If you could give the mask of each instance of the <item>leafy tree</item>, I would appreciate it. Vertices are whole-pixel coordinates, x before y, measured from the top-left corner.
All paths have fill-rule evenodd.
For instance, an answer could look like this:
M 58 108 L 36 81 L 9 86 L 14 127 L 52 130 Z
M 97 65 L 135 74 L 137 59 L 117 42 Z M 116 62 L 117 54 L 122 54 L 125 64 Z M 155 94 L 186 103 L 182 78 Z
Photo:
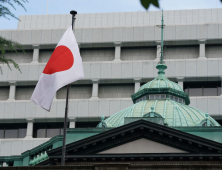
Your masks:
M 6 51 L 16 52 L 18 55 L 18 48 L 20 51 L 21 49 L 24 54 L 25 52 L 22 45 L 16 42 L 9 40 L 6 39 L 0 36 L 0 62 L 7 65 L 10 69 L 11 71 L 11 68 L 9 64 L 13 64 L 13 66 L 21 72 L 21 71 L 18 64 L 11 59 L 6 58 L 5 55 Z M 16 9 L 14 5 L 17 5 L 21 7 L 26 11 L 25 6 L 24 8 L 24 3 L 26 3 L 29 1 L 27 0 L 0 0 L 0 17 L 3 17 L 10 20 L 10 16 L 11 17 L 15 19 L 19 20 L 10 10 L 7 6 L 11 6 L 15 11 Z M 2 69 L 0 65 L 0 70 L 2 74 Z
M 142 6 L 147 10 L 148 10 L 149 6 L 152 4 L 157 7 L 159 8 L 159 4 L 158 0 L 140 0 Z
M 148 10 L 148 9 L 151 4 L 158 8 L 159 8 L 159 2 L 158 1 L 160 0 L 140 0 L 142 6 L 147 10 Z M 221 1 L 222 3 L 222 0 L 218 0 Z

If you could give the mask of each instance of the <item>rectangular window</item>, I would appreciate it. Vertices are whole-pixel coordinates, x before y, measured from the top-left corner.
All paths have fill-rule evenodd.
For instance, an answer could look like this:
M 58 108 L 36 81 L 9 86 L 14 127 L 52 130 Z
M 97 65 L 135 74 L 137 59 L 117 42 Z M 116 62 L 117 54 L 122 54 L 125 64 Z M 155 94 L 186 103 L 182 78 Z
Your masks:
M 205 82 L 185 82 L 184 85 L 185 92 L 189 94 L 189 96 L 216 96 L 220 95 L 221 86 L 221 82 L 219 81 L 207 81 Z
M 204 84 L 203 85 L 203 96 L 217 96 L 218 94 L 218 85 L 211 82 L 208 83 Z
M 160 99 L 160 95 L 155 95 L 155 99 L 157 100 Z
M 63 122 L 51 122 L 53 123 L 49 122 L 51 123 L 34 123 L 34 127 L 33 136 L 35 138 L 49 138 L 59 135 L 63 134 L 61 132 L 63 128 L 64 125 Z
M 179 98 L 177 97 L 175 97 L 175 101 L 178 102 L 179 102 Z
M 35 137 L 40 138 L 45 138 L 46 136 L 46 128 L 39 128 L 37 131 L 37 136 Z
M 189 89 L 188 88 L 184 90 L 184 92 L 189 94 Z
M 174 98 L 171 94 L 170 96 L 170 100 L 174 100 Z
M 18 129 L 14 129 L 12 128 L 14 127 L 5 129 L 5 138 L 18 138 Z
M 26 136 L 27 129 L 26 128 L 22 128 L 20 129 L 19 127 L 19 133 L 18 138 L 25 138 Z
M 202 96 L 202 88 L 189 88 L 189 96 Z
M 8 123 L 4 124 L 1 124 L 0 127 L 0 137 L 1 139 L 8 138 L 24 138 L 26 135 L 27 127 L 27 123 Z
M 183 103 L 183 99 L 179 98 L 179 103 Z
M 47 129 L 47 130 L 46 134 L 47 133 L 46 137 L 49 138 L 59 135 L 60 135 L 61 128 L 60 130 L 60 128 L 56 129 L 58 128 L 53 128 L 51 129 Z
M 161 99 L 166 99 L 166 95 L 161 95 Z
M 151 100 L 155 99 L 154 98 L 154 95 L 150 95 L 149 98 Z
M 203 96 L 217 96 L 217 88 L 204 88 L 203 91 Z
M 4 129 L 0 129 L 0 139 L 3 139 L 4 137 Z

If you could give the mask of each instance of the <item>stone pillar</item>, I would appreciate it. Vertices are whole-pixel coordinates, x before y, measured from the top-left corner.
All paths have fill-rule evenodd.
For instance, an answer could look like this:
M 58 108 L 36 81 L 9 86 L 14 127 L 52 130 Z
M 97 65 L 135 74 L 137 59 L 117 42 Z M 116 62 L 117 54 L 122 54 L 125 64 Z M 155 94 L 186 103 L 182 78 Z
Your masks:
M 121 61 L 121 42 L 116 42 L 114 43 L 115 47 L 115 57 L 114 61 L 118 61 L 116 62 Z
M 30 63 L 34 64 L 38 64 L 39 62 L 39 52 L 40 46 L 38 45 L 33 45 L 33 61 Z
M 134 79 L 135 84 L 134 93 L 135 93 L 139 90 L 140 86 L 141 79 Z
M 9 94 L 9 99 L 7 100 L 15 100 L 16 86 L 16 81 L 12 81 L 10 82 L 9 83 L 10 87 Z
M 8 167 L 8 164 L 5 162 L 3 162 L 2 166 L 4 167 Z
M 93 85 L 92 90 L 92 95 L 91 99 L 100 99 L 98 98 L 98 94 L 99 80 L 97 79 L 93 79 L 95 80 L 92 80 Z
M 206 41 L 204 40 L 199 40 L 199 44 L 200 42 L 199 47 L 199 59 L 206 59 L 205 52 L 205 45 Z
M 27 131 L 25 139 L 26 138 L 33 138 L 33 128 L 34 120 L 32 119 L 27 119 Z
M 69 128 L 75 128 L 75 118 L 69 118 L 69 123 L 70 121 L 69 125 Z
M 184 89 L 183 83 L 184 81 L 184 77 L 179 77 L 177 78 L 178 84 L 182 87 L 180 88 Z

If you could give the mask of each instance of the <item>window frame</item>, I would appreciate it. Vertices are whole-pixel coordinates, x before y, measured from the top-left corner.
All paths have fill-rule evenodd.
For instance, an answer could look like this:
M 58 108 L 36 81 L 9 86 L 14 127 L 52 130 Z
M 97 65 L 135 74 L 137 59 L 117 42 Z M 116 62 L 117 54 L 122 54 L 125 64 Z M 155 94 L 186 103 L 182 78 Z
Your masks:
M 22 139 L 26 137 L 27 129 L 27 123 L 5 123 L 1 124 L 1 125 L 0 129 L 3 130 L 3 138 L 0 138 L 1 139 Z M 9 129 L 16 130 L 16 137 L 6 138 L 6 131 L 9 130 L 11 130 Z M 19 134 L 20 130 L 19 132 L 20 129 L 26 129 L 26 131 L 24 137 L 20 137 L 20 132 Z M 11 127 L 11 126 L 15 128 L 8 128 L 6 127 Z

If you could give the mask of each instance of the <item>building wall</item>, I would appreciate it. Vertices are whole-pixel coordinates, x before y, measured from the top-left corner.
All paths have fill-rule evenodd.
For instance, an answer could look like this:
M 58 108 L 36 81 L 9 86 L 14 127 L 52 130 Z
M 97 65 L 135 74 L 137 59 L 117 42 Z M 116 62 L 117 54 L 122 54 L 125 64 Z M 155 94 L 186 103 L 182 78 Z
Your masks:
M 145 12 L 139 11 L 137 12 L 126 12 L 104 13 L 93 13 L 77 14 L 75 27 L 80 28 L 90 28 L 101 27 L 136 26 L 141 25 L 139 26 L 154 25 L 160 25 L 161 11 L 153 11 Z M 176 10 L 164 11 L 165 21 L 163 22 L 167 25 L 178 24 L 192 24 L 211 23 L 215 23 L 220 22 L 221 13 L 222 9 L 217 8 L 215 9 L 207 9 L 191 10 L 193 9 L 185 10 Z M 46 29 L 63 28 L 67 28 L 71 23 L 71 14 L 61 14 L 59 15 L 23 15 L 18 18 L 22 21 L 18 23 L 18 29 Z
M 103 80 L 110 80 L 111 83 L 120 80 L 118 79 L 127 80 L 132 80 L 137 78 L 143 79 L 150 80 L 156 76 L 157 72 L 156 65 L 158 61 L 153 60 L 151 61 L 133 61 L 111 62 L 99 62 L 83 63 L 84 72 L 85 76 L 84 80 L 100 79 Z M 165 60 L 168 67 L 166 71 L 166 76 L 169 78 L 179 78 L 177 77 L 192 78 L 196 80 L 196 81 L 201 80 L 211 80 L 219 81 L 222 74 L 222 59 L 218 58 L 210 58 L 206 60 L 196 59 Z M 18 81 L 18 84 L 22 83 L 28 85 L 28 82 L 37 82 L 46 64 L 20 64 L 21 73 L 13 68 L 12 67 L 12 71 L 5 65 L 2 66 L 3 75 L 0 80 L 0 83 L 3 84 L 12 80 Z
M 25 139 L 27 140 L 21 139 L 0 139 L 0 156 L 4 156 L 19 155 L 24 152 L 33 148 L 49 140 L 49 138 L 46 138 L 42 139 Z
M 73 84 L 70 90 L 69 113 L 68 115 L 70 126 L 75 127 L 75 121 L 79 119 L 90 121 L 95 119 L 100 120 L 101 116 L 108 117 L 125 108 L 133 105 L 130 95 L 134 93 L 140 83 L 149 81 L 157 76 L 157 72 L 156 65 L 159 60 L 158 46 L 160 45 L 161 31 L 156 25 L 160 25 L 161 15 L 161 11 L 157 11 L 139 12 L 91 14 L 78 14 L 75 26 L 75 34 L 83 61 L 83 65 L 85 77 L 84 79 Z M 19 22 L 17 30 L 0 30 L 0 35 L 5 38 L 21 43 L 24 47 L 26 51 L 26 56 L 22 53 L 17 54 L 13 53 L 6 53 L 6 56 L 13 59 L 18 62 L 22 73 L 12 67 L 12 71 L 5 65 L 0 65 L 3 73 L 0 77 L 0 123 L 27 123 L 29 131 L 33 122 L 62 122 L 64 119 L 66 88 L 63 88 L 58 91 L 56 97 L 53 101 L 50 113 L 37 106 L 29 100 L 36 84 L 44 68 L 59 40 L 71 22 L 71 15 L 36 15 L 20 16 L 21 22 Z M 164 58 L 168 67 L 166 71 L 166 76 L 181 85 L 185 82 L 192 81 L 221 81 L 222 69 L 221 47 L 222 41 L 222 33 L 218 30 L 222 30 L 222 9 L 205 9 L 201 10 L 189 10 L 165 11 L 164 16 L 165 16 L 164 43 L 166 47 Z M 204 111 L 208 111 L 209 115 L 217 119 L 222 119 L 222 97 L 221 96 L 211 96 L 191 97 L 191 106 Z M 1 139 L 1 154 L 5 156 L 10 155 L 19 154 L 25 150 L 26 142 L 34 147 L 38 144 L 38 138 L 32 139 L 34 141 L 29 143 L 27 139 L 19 139 L 18 144 L 9 141 L 9 139 Z M 39 45 L 39 56 L 34 53 L 34 46 Z M 24 150 L 19 147 L 19 151 L 14 152 L 16 146 L 21 146 L 21 140 Z M 27 132 L 27 136 L 31 137 L 32 135 Z
M 21 101 L 17 100 L 13 102 L 4 101 L 0 101 L 0 117 L 1 115 L 0 123 L 10 123 L 14 122 L 19 123 L 25 123 L 29 119 L 33 119 L 37 122 L 41 122 L 41 121 L 45 122 L 49 121 L 50 122 L 62 122 L 64 118 L 65 103 L 65 99 L 54 100 L 51 108 L 50 113 L 42 109 L 29 100 L 25 100 Z M 70 120 L 76 118 L 83 118 L 87 120 L 89 118 L 100 118 L 103 114 L 103 116 L 108 117 L 134 104 L 130 98 L 102 98 L 97 100 L 79 99 L 70 99 L 69 106 L 69 112 L 68 117 Z M 201 110 L 208 113 L 212 116 L 221 119 L 222 115 L 222 106 L 221 108 L 222 98 L 219 96 L 204 97 L 190 97 L 191 102 L 190 106 Z

